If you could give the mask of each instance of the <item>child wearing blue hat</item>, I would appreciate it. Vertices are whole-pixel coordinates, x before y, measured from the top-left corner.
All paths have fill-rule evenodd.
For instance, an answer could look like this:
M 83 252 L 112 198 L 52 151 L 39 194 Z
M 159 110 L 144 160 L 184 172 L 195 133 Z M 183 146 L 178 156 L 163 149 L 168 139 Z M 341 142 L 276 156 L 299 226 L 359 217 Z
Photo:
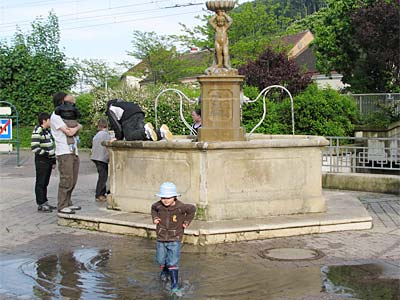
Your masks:
M 179 261 L 180 255 L 180 247 L 184 232 L 184 229 L 187 228 L 193 219 L 197 208 L 191 204 L 185 204 L 177 199 L 178 195 L 175 184 L 170 182 L 164 182 L 160 187 L 160 191 L 156 196 L 162 198 L 151 206 L 151 212 L 153 223 L 156 224 L 157 246 L 156 259 L 160 266 L 161 269 L 160 278 L 165 281 L 169 272 L 171 283 L 171 293 L 177 294 L 181 293 L 178 284 Z

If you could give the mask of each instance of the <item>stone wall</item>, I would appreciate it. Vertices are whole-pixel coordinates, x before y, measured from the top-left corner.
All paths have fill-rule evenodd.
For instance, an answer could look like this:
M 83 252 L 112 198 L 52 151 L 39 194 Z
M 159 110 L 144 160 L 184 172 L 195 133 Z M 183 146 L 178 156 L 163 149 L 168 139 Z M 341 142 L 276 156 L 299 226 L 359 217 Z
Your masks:
M 348 173 L 324 173 L 322 177 L 322 183 L 324 188 L 335 189 L 350 190 L 359 191 L 374 192 L 395 194 L 400 195 L 400 176 L 396 175 L 384 175 L 370 174 Z

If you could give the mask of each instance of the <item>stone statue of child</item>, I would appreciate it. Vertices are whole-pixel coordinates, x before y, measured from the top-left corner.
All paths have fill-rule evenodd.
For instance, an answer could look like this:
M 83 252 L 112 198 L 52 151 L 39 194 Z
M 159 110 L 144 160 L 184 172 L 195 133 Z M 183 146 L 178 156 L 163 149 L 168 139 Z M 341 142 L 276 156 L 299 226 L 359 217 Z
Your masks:
M 215 49 L 216 63 L 219 69 L 224 67 L 230 70 L 231 66 L 230 65 L 229 50 L 228 30 L 232 23 L 232 18 L 228 16 L 225 12 L 221 10 L 217 10 L 215 15 L 209 19 L 209 24 L 215 29 Z

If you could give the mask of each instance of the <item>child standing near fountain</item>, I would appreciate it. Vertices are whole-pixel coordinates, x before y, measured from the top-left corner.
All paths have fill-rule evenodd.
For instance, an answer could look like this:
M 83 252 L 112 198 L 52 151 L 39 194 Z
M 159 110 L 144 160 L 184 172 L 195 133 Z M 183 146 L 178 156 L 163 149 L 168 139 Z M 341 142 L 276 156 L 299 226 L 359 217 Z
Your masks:
M 198 130 L 201 126 L 201 111 L 200 109 L 196 109 L 192 111 L 191 115 L 194 123 L 193 122 L 192 128 L 196 133 L 197 135 L 198 131 Z
M 108 173 L 109 153 L 108 149 L 102 145 L 102 142 L 113 141 L 108 131 L 108 125 L 106 119 L 100 119 L 97 124 L 97 128 L 98 132 L 96 134 L 93 138 L 92 143 L 92 147 L 91 160 L 95 163 L 98 174 L 97 185 L 96 183 L 95 199 L 96 201 L 103 202 L 107 200 L 106 194 L 107 190 L 106 186 L 108 178 Z
M 178 195 L 175 183 L 165 182 L 160 186 L 160 191 L 156 196 L 162 198 L 151 206 L 151 213 L 153 222 L 156 226 L 157 242 L 156 259 L 159 264 L 161 269 L 160 278 L 165 281 L 169 272 L 171 283 L 171 293 L 179 295 L 181 292 L 178 285 L 178 279 L 180 252 L 181 242 L 184 233 L 184 229 L 188 227 L 194 217 L 196 210 L 195 206 L 191 204 L 185 204 L 177 199 Z

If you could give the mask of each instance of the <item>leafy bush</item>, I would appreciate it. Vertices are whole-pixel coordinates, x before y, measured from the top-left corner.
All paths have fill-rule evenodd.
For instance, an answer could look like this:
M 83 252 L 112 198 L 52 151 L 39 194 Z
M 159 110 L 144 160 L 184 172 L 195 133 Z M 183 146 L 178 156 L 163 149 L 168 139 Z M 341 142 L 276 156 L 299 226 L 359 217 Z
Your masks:
M 256 98 L 260 92 L 260 91 L 257 87 L 251 86 L 244 84 L 243 87 L 243 91 L 244 95 L 245 95 L 250 99 L 256 99 Z
M 355 103 L 349 96 L 341 95 L 336 91 L 331 89 L 321 90 L 314 84 L 308 87 L 304 92 L 294 97 L 295 134 L 300 134 L 330 136 L 346 136 L 351 134 L 358 119 L 358 111 Z M 273 102 L 268 99 L 267 106 L 267 114 L 264 121 L 256 132 L 274 134 L 292 134 L 291 107 L 290 99 L 288 98 L 281 102 Z M 256 125 L 261 118 L 263 111 L 261 99 L 255 103 L 245 105 L 243 109 L 243 124 L 248 132 Z
M 94 126 L 89 127 L 91 128 L 81 130 L 79 133 L 80 143 L 78 148 L 91 149 L 92 145 L 92 140 L 97 131 L 96 127 Z
M 266 99 L 266 109 L 267 113 L 265 118 L 262 124 L 256 129 L 255 133 L 282 134 L 287 134 L 291 133 L 290 128 L 286 128 L 286 123 L 280 119 L 279 112 L 279 104 Z M 242 116 L 242 123 L 248 133 L 258 124 L 262 117 L 263 113 L 263 99 L 259 98 L 256 103 L 251 103 L 243 105 Z M 290 114 L 286 117 L 290 118 Z
M 34 126 L 21 126 L 19 129 L 19 139 L 20 147 L 23 148 L 30 148 L 31 146 L 31 137 Z M 79 131 L 80 143 L 79 148 L 91 148 L 93 136 L 96 134 L 96 128 L 94 127 L 89 128 L 91 129 L 83 129 L 80 133 Z M 16 127 L 13 127 L 13 137 L 15 141 L 16 139 Z M 13 147 L 16 147 L 16 144 L 13 144 Z
M 96 126 L 97 121 L 93 119 L 94 110 L 93 103 L 95 99 L 94 95 L 90 94 L 83 94 L 76 97 L 76 104 L 81 114 L 80 120 L 79 118 L 78 122 L 85 126 L 92 125 Z
M 294 97 L 295 133 L 300 134 L 331 136 L 346 136 L 351 134 L 358 117 L 358 111 L 355 103 L 352 98 L 341 94 L 331 89 L 319 90 L 316 85 L 310 85 L 305 91 Z M 151 85 L 138 90 L 123 88 L 108 90 L 97 90 L 92 94 L 83 95 L 78 98 L 77 102 L 85 120 L 87 123 L 81 133 L 81 147 L 91 147 L 91 141 L 96 131 L 96 124 L 99 119 L 105 116 L 106 103 L 109 99 L 122 98 L 128 101 L 134 101 L 142 107 L 146 114 L 146 122 L 155 123 L 155 116 L 154 103 L 160 92 L 168 88 L 176 88 L 193 100 L 199 97 L 200 91 L 197 86 L 179 85 L 170 86 L 158 85 Z M 256 132 L 268 134 L 292 134 L 291 106 L 289 97 L 279 102 L 267 98 L 267 116 Z M 158 103 L 158 126 L 164 123 L 168 125 L 174 134 L 189 134 L 189 130 L 185 126 L 179 117 L 179 96 L 173 92 L 167 92 L 160 97 Z M 242 124 L 246 128 L 246 132 L 250 132 L 261 119 L 263 112 L 263 104 L 261 98 L 256 103 L 244 104 L 242 108 Z M 183 112 L 188 124 L 192 122 L 190 115 L 195 106 L 184 100 L 183 105 Z M 252 99 L 256 98 L 258 94 L 258 88 L 244 85 L 244 95 Z
M 342 95 L 337 91 L 330 89 L 320 90 L 316 85 L 312 85 L 303 93 L 294 98 L 296 133 L 329 136 L 346 136 L 351 135 L 359 116 L 357 107 L 353 99 L 346 95 Z
M 385 128 L 390 125 L 390 124 L 395 122 L 400 121 L 400 111 L 396 108 L 399 106 L 392 104 L 393 105 L 378 104 L 379 110 L 373 112 L 363 117 L 362 122 L 361 122 L 363 125 L 376 127 L 381 128 Z
M 20 126 L 19 129 L 18 136 L 20 147 L 25 148 L 30 148 L 31 146 L 31 137 L 34 126 Z M 13 137 L 13 141 L 17 139 L 17 133 L 16 126 L 17 125 L 13 124 L 12 133 Z M 16 147 L 16 144 L 13 144 L 13 147 Z
M 155 101 L 158 95 L 164 90 L 168 88 L 174 88 L 181 91 L 192 100 L 198 99 L 200 92 L 198 86 L 180 85 L 168 85 L 168 86 L 159 84 L 146 86 L 139 90 L 130 89 L 125 87 L 104 91 L 106 90 L 96 90 L 93 95 L 95 99 L 93 102 L 93 109 L 92 118 L 95 122 L 102 117 L 105 117 L 106 104 L 109 99 L 121 98 L 127 101 L 132 101 L 138 104 L 142 108 L 145 113 L 145 122 L 152 122 L 155 126 Z M 158 127 L 162 124 L 167 124 L 171 131 L 175 134 L 189 134 L 189 131 L 181 120 L 180 117 L 180 105 L 179 96 L 175 93 L 171 91 L 162 95 L 158 100 L 157 112 L 158 122 Z M 191 116 L 191 112 L 194 108 L 196 104 L 190 104 L 184 98 L 183 103 L 183 113 L 185 118 L 190 125 L 192 121 Z

